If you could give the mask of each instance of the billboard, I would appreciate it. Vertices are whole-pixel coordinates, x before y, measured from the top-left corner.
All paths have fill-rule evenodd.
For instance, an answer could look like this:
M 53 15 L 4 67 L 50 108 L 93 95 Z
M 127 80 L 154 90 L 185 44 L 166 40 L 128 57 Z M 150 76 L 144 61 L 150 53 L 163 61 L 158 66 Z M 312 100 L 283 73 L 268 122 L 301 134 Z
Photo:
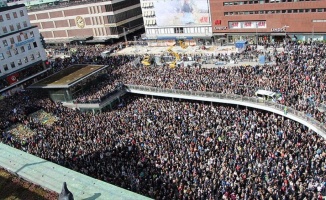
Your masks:
M 168 0 L 164 1 L 154 1 L 154 7 L 156 18 L 156 26 L 181 26 L 202 25 L 210 25 L 210 21 L 209 6 L 208 0 Z

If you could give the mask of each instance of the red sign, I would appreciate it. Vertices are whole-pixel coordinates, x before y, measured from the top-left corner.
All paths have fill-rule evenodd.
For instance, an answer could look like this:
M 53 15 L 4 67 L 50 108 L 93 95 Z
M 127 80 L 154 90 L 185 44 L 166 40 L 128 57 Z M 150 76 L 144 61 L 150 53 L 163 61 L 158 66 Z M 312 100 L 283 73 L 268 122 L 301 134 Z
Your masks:
M 266 22 L 264 21 L 259 21 L 261 22 L 257 22 L 257 26 L 260 27 L 264 27 L 266 24 Z
M 221 25 L 221 20 L 216 20 L 215 23 L 215 25 Z
M 16 74 L 12 74 L 6 78 L 8 83 L 11 85 L 12 84 L 18 81 L 19 73 L 14 73 Z
M 209 17 L 201 17 L 200 20 L 201 23 L 208 23 L 209 19 Z
M 247 27 L 251 27 L 251 22 L 244 22 L 244 26 Z

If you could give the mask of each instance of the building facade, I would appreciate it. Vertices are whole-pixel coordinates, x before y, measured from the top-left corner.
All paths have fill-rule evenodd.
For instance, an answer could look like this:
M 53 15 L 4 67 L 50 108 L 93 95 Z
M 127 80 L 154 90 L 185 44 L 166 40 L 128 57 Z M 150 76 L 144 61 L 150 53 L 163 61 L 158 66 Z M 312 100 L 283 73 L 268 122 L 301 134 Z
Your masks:
M 210 5 L 208 0 L 168 0 L 164 1 L 150 0 L 141 0 L 141 5 L 143 17 L 144 18 L 145 34 L 143 38 L 147 39 L 150 46 L 169 46 L 175 44 L 177 40 L 183 40 L 188 45 L 196 45 L 200 44 L 209 45 L 212 41 L 212 29 L 211 22 Z
M 211 0 L 210 3 L 212 14 L 212 28 L 215 41 L 221 41 L 225 40 L 228 43 L 233 43 L 239 40 L 246 40 L 252 43 L 261 43 L 265 41 L 272 41 L 277 42 L 282 41 L 285 39 L 296 39 L 301 41 L 318 40 L 326 40 L 326 1 L 320 0 Z
M 124 35 L 143 28 L 143 20 L 139 0 L 116 0 L 108 1 L 96 0 L 91 2 L 87 1 L 46 1 L 40 0 L 38 4 L 28 4 L 28 14 L 32 24 L 38 26 L 41 33 L 47 43 L 67 43 L 74 40 L 89 40 L 95 42 L 104 42 L 113 39 L 124 37 Z
M 25 5 L 15 5 L 13 6 L 6 6 L 0 7 L 0 80 L 1 78 L 0 86 L 0 90 L 25 78 L 21 72 L 24 70 L 28 70 L 31 76 L 32 69 L 37 65 L 44 67 L 43 63 L 47 60 L 38 29 L 36 26 L 31 25 Z M 39 72 L 37 69 L 35 72 Z

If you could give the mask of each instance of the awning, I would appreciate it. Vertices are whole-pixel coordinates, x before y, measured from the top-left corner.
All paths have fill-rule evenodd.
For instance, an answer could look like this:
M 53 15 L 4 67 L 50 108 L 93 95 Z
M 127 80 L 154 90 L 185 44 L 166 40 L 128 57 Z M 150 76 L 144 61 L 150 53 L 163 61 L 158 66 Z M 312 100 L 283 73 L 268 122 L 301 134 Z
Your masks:
M 93 36 L 77 36 L 72 38 L 71 37 L 71 41 L 81 41 L 92 40 L 93 38 Z
M 70 38 L 64 39 L 45 39 L 47 38 L 44 39 L 45 43 L 49 44 L 53 44 L 66 43 L 70 43 L 72 40 Z
M 100 39 L 102 38 L 95 38 L 91 40 L 87 40 L 86 43 L 93 43 L 104 42 L 108 42 L 106 41 L 110 40 L 110 38 Z
M 286 36 L 286 33 L 271 33 L 272 36 Z

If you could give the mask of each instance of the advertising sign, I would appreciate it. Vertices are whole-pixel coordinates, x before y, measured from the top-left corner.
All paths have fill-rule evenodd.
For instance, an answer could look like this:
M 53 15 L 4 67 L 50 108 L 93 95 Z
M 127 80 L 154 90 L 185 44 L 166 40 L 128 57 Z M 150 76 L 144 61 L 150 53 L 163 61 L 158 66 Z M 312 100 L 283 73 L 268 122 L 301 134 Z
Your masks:
M 154 6 L 157 26 L 177 26 L 198 25 L 210 25 L 210 20 L 209 7 L 208 0 L 168 0 L 166 1 L 154 1 Z
M 241 22 L 229 22 L 229 28 L 232 29 L 257 29 L 255 28 L 259 29 L 266 28 L 266 21 L 243 21 Z

